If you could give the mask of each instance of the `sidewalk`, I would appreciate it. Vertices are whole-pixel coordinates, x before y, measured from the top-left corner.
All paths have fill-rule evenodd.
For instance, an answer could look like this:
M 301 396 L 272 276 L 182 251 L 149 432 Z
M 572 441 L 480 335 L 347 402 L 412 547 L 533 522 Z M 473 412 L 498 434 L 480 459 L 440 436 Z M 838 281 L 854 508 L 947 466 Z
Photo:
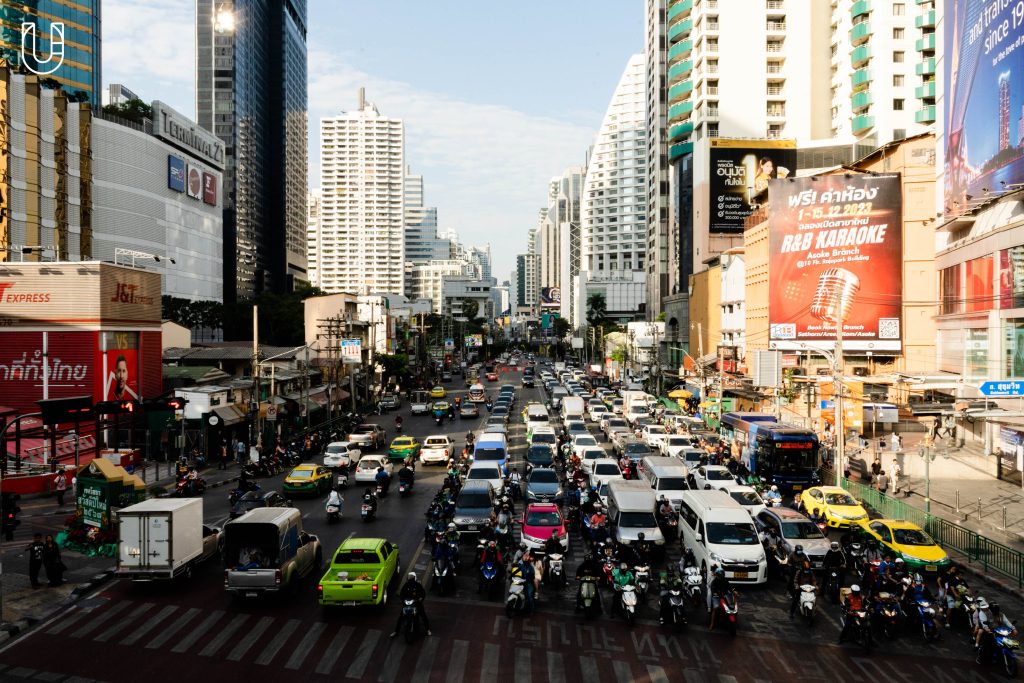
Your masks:
M 62 548 L 62 558 L 68 569 L 64 576 L 65 584 L 59 587 L 48 587 L 42 573 L 43 588 L 31 588 L 28 572 L 28 558 L 24 551 L 31 541 L 31 535 L 36 531 L 55 534 L 62 529 L 65 518 L 75 510 L 73 498 L 66 499 L 65 506 L 57 511 L 52 510 L 49 496 L 21 501 L 23 519 L 39 523 L 28 529 L 28 523 L 16 533 L 14 541 L 3 543 L 0 558 L 3 569 L 0 585 L 2 600 L 2 613 L 0 617 L 0 643 L 51 617 L 93 591 L 112 576 L 116 562 L 114 558 L 98 556 L 92 557 Z M 175 480 L 172 462 L 169 477 L 167 463 L 154 463 L 136 472 L 146 481 L 149 489 L 159 486 L 171 489 Z M 237 480 L 238 466 L 230 463 L 225 471 L 207 467 L 201 472 L 209 488 L 225 486 Z

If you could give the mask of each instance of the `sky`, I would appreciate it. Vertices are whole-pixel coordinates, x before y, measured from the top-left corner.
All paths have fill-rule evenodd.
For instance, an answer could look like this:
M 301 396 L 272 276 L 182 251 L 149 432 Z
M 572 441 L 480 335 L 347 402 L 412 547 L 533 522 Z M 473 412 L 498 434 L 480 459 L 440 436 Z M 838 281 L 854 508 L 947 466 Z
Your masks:
M 356 108 L 360 85 L 384 116 L 403 118 L 406 130 L 406 161 L 414 173 L 424 175 L 426 204 L 438 207 L 440 230 L 456 229 L 465 244 L 492 247 L 494 277 L 509 279 L 517 254 L 526 251 L 526 231 L 536 226 L 538 209 L 546 205 L 547 181 L 572 165 L 582 165 L 628 57 L 643 50 L 643 3 L 639 0 L 535 0 L 498 3 L 461 0 L 309 0 L 308 34 L 309 122 L 309 187 L 319 185 L 319 119 Z M 103 84 L 123 83 L 146 101 L 159 99 L 188 115 L 195 117 L 194 40 L 194 3 L 190 0 L 105 0 L 103 4 Z

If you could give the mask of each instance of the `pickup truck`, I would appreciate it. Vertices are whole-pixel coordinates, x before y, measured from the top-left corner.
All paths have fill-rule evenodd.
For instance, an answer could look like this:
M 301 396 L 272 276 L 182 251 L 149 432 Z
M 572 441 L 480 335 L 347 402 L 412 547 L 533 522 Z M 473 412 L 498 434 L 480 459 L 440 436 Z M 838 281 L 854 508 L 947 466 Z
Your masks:
M 320 567 L 323 559 L 321 545 L 317 537 L 302 530 L 300 510 L 293 508 L 257 508 L 225 525 L 223 558 L 225 566 L 225 588 L 228 592 L 245 597 L 255 597 L 269 593 L 278 593 L 296 588 L 300 580 Z
M 342 542 L 331 561 L 330 565 L 318 584 L 317 591 L 319 604 L 325 606 L 344 606 L 373 605 L 386 607 L 389 597 L 389 588 L 398 582 L 401 568 L 398 546 L 382 538 L 349 538 Z

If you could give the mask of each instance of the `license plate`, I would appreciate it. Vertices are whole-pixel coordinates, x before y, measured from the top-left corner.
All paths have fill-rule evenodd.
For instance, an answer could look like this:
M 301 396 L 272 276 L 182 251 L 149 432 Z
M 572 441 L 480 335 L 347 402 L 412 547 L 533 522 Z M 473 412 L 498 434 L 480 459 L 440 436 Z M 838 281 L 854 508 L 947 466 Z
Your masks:
M 734 572 L 733 574 L 735 579 L 747 579 L 748 577 L 748 572 Z
M 937 565 L 926 565 L 925 567 L 926 571 L 937 571 L 938 568 Z
M 793 485 L 792 488 L 795 491 L 799 491 L 803 489 L 802 485 Z
M 342 604 L 344 606 L 358 606 L 360 603 L 357 601 L 343 601 Z
M 258 594 L 255 592 L 247 592 L 243 595 L 248 598 L 253 598 L 257 597 Z
M 470 525 L 466 528 L 470 531 L 474 531 L 478 530 L 478 526 L 476 525 Z

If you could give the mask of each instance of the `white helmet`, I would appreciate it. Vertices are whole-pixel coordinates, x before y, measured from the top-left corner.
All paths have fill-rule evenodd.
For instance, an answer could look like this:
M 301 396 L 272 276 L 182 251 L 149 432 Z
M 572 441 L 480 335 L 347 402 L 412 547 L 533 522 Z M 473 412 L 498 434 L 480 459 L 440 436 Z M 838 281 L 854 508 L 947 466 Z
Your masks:
M 407 579 L 413 581 L 417 580 L 417 574 L 414 572 L 409 572 L 407 576 Z
M 778 492 L 778 486 L 773 484 L 771 487 L 771 491 L 774 492 Z

